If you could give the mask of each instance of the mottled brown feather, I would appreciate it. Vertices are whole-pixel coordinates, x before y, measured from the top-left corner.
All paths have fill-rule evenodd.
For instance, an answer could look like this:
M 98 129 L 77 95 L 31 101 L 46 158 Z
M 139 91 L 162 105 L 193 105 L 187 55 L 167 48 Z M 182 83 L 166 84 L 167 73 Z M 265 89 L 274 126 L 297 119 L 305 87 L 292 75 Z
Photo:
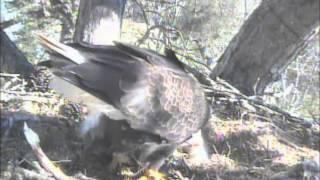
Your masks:
M 67 47 L 57 42 L 54 42 L 42 36 L 44 46 L 53 54 L 52 62 L 47 62 L 43 65 L 50 65 L 54 74 L 89 93 L 118 110 L 123 116 L 132 129 L 138 131 L 141 137 L 145 131 L 145 136 L 153 134 L 162 138 L 169 144 L 164 146 L 158 141 L 151 143 L 140 142 L 145 146 L 136 145 L 136 150 L 142 152 L 149 152 L 144 159 L 148 159 L 153 157 L 153 152 L 158 152 L 157 149 L 163 151 L 168 150 L 163 156 L 158 157 L 152 162 L 145 162 L 149 165 L 156 164 L 160 164 L 166 156 L 172 152 L 172 149 L 189 138 L 205 124 L 209 117 L 209 109 L 202 89 L 198 81 L 185 71 L 182 63 L 178 60 L 173 51 L 167 51 L 165 56 L 152 51 L 117 42 L 114 46 L 84 47 L 80 45 L 74 44 Z M 124 140 L 126 136 L 125 131 L 123 136 Z M 72 49 L 72 53 L 68 54 L 70 49 Z M 143 150 L 138 147 L 146 147 Z

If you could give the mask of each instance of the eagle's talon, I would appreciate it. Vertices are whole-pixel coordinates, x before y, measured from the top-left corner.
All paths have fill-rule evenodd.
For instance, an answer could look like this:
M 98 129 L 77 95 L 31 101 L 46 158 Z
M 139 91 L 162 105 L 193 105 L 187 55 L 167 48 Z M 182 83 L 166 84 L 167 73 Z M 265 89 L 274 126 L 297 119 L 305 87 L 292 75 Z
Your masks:
M 147 180 L 165 180 L 165 174 L 162 173 L 155 169 L 149 169 L 146 167 L 142 167 L 142 168 L 135 172 L 132 172 L 130 168 L 125 168 L 121 170 L 121 175 L 124 176 L 125 179 L 130 179 Z
M 139 179 L 137 180 L 165 180 L 166 178 L 165 174 L 162 173 L 157 170 L 153 169 L 148 169 L 146 170 L 145 171 L 145 172 L 143 176 L 139 177 Z
M 130 168 L 123 169 L 121 172 L 121 176 L 122 175 L 128 178 L 136 178 L 140 176 L 146 171 L 147 167 L 143 167 L 141 168 L 135 172 L 131 171 Z

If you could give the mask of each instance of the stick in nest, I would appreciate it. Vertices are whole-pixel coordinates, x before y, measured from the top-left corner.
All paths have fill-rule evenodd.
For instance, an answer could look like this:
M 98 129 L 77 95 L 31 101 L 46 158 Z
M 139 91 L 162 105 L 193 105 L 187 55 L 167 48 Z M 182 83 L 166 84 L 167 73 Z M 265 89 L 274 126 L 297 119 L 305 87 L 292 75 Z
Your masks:
M 28 127 L 26 121 L 24 124 L 24 134 L 28 142 L 39 161 L 42 167 L 47 171 L 53 175 L 56 179 L 61 180 L 69 180 L 74 179 L 71 177 L 66 175 L 57 167 L 56 167 L 46 155 L 41 148 L 39 144 L 40 144 L 40 140 L 38 135 L 31 129 Z

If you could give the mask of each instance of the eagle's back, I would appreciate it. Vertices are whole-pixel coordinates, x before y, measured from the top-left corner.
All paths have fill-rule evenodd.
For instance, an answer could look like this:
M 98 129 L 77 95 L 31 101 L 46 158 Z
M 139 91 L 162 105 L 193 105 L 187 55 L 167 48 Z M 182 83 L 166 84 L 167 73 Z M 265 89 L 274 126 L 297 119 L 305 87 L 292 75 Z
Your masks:
M 128 122 L 133 129 L 140 130 L 159 135 L 171 142 L 176 143 L 181 143 L 202 127 L 208 118 L 209 112 L 204 93 L 199 83 L 183 69 L 182 64 L 175 58 L 171 58 L 151 51 L 120 43 L 116 43 L 116 46 L 106 46 L 95 48 L 76 45 L 71 48 L 80 55 L 81 63 L 76 63 L 75 56 L 68 55 L 68 50 L 60 52 L 52 48 L 48 47 L 58 58 L 52 59 L 50 65 L 55 66 L 54 62 L 61 61 L 64 63 L 57 63 L 60 67 L 53 67 L 53 73 L 57 76 L 82 89 L 118 110 Z M 56 42 L 55 46 L 61 47 Z
M 129 117 L 129 122 L 133 128 L 139 129 L 153 133 L 159 134 L 170 141 L 180 143 L 189 137 L 198 130 L 200 129 L 207 119 L 208 115 L 208 108 L 204 94 L 198 82 L 187 74 L 182 72 L 177 73 L 177 72 L 162 66 L 151 66 L 138 82 L 139 86 L 130 89 L 121 99 L 121 105 L 124 111 Z

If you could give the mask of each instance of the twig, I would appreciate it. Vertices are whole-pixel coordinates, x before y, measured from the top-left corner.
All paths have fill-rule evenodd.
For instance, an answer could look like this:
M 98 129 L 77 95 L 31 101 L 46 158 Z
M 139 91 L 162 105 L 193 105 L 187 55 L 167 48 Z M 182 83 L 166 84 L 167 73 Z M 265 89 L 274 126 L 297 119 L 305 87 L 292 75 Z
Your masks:
M 20 74 L 16 74 L 4 73 L 0 73 L 0 77 L 12 77 L 17 78 L 15 77 L 20 77 Z
M 7 89 L 15 82 L 21 79 L 17 78 L 19 77 L 14 77 L 12 76 L 10 80 L 4 83 L 4 84 L 1 88 L 1 90 L 3 90 Z
M 48 93 L 44 92 L 46 93 L 34 92 L 24 92 L 20 91 L 8 90 L 1 90 L 2 93 L 13 94 L 20 95 L 31 96 L 29 95 L 37 96 L 41 96 L 51 98 L 54 96 L 55 96 L 55 95 L 51 93 Z
M 149 26 L 149 23 L 148 18 L 146 12 L 143 7 L 143 5 L 139 2 L 137 1 L 139 0 L 134 0 L 134 1 L 138 6 L 142 12 L 143 17 L 147 26 Z
M 28 101 L 32 101 L 42 103 L 53 103 L 53 100 L 56 98 L 52 98 L 55 96 L 43 97 L 36 95 L 32 95 L 32 93 L 20 93 L 16 94 L 12 93 L 8 93 L 0 92 L 1 100 L 3 102 L 9 102 L 11 100 L 17 100 Z M 58 102 L 58 100 L 55 101 Z
M 284 111 L 277 107 L 273 105 L 268 104 L 258 100 L 253 99 L 241 93 L 241 92 L 225 81 L 220 79 L 215 80 L 217 81 L 210 80 L 213 85 L 211 86 L 213 87 L 207 86 L 204 87 L 208 90 L 211 88 L 214 97 L 218 92 L 221 96 L 226 98 L 225 101 L 229 101 L 235 99 L 240 102 L 241 101 L 245 102 L 246 100 L 246 105 L 251 105 L 250 108 L 247 106 L 246 109 L 251 110 L 254 108 L 258 110 L 256 112 L 263 110 L 266 113 L 274 114 L 274 113 L 285 117 L 285 119 L 291 122 L 301 124 L 299 125 L 307 126 L 309 125 L 306 120 L 302 118 L 294 116 L 289 113 Z M 221 86 L 218 85 L 222 85 L 228 89 L 222 88 L 221 90 Z M 214 83 L 216 86 L 218 87 L 214 87 Z M 219 100 L 222 97 L 218 97 Z
M 60 180 L 69 180 L 74 179 L 71 177 L 66 175 L 57 167 L 56 167 L 46 155 L 41 148 L 39 144 L 40 144 L 40 140 L 38 135 L 31 129 L 28 127 L 26 123 L 24 123 L 24 134 L 27 140 L 27 141 L 40 162 L 41 165 L 57 179 Z
M 16 167 L 14 173 L 15 175 L 18 174 L 24 178 L 27 179 L 39 179 L 39 180 L 43 179 L 50 180 L 54 180 L 54 178 L 46 176 L 47 175 L 40 174 L 36 172 L 26 169 L 18 167 Z

